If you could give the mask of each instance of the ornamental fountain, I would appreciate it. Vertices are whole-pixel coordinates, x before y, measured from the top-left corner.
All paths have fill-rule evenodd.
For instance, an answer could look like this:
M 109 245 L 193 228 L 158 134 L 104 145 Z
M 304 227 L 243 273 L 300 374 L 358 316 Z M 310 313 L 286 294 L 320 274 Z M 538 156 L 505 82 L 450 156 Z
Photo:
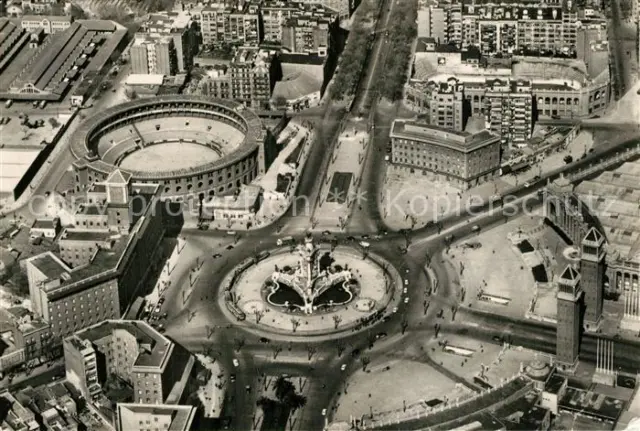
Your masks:
M 331 272 L 326 269 L 321 270 L 320 261 L 318 254 L 319 249 L 315 245 L 311 236 L 305 237 L 305 243 L 296 247 L 296 251 L 299 256 L 297 265 L 292 271 L 286 272 L 280 269 L 276 266 L 275 270 L 271 277 L 275 286 L 272 287 L 272 294 L 284 285 L 289 287 L 295 291 L 302 299 L 303 303 L 300 307 L 301 311 L 306 314 L 312 314 L 316 308 L 314 304 L 318 297 L 332 287 L 339 285 L 347 292 L 351 293 L 348 287 L 349 282 L 353 279 L 351 272 L 347 269 L 343 269 Z

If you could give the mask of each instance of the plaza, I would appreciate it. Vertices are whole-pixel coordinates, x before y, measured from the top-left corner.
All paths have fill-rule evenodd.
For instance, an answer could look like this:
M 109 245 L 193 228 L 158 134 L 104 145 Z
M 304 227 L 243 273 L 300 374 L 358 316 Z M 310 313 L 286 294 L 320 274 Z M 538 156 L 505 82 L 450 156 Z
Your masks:
M 332 250 L 327 244 L 312 244 L 310 237 L 305 244 L 297 247 L 282 247 L 272 251 L 269 256 L 255 263 L 241 265 L 225 277 L 222 284 L 225 289 L 220 295 L 219 300 L 229 302 L 238 310 L 235 314 L 242 313 L 248 324 L 266 331 L 294 335 L 315 335 L 342 331 L 353 327 L 385 309 L 392 298 L 400 299 L 393 293 L 400 277 L 392 267 L 377 256 L 365 255 L 360 251 L 347 247 L 337 247 Z M 228 313 L 231 305 L 225 304 L 220 307 Z

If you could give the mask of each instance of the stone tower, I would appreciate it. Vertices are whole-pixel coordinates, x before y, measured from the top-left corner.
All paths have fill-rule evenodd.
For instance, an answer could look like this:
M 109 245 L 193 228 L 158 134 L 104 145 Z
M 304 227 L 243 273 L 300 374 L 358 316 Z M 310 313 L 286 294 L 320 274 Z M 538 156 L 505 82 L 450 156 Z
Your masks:
M 580 275 L 576 269 L 569 265 L 565 269 L 557 282 L 558 287 L 557 300 L 557 318 L 556 341 L 556 358 L 559 366 L 566 371 L 570 371 L 574 370 L 578 363 L 581 322 L 581 301 L 582 291 L 580 285 Z
M 605 256 L 604 237 L 598 230 L 592 227 L 582 241 L 581 246 L 581 259 L 580 264 L 581 286 L 585 294 L 585 315 L 584 317 L 586 330 L 596 330 L 601 320 L 603 305 L 605 264 Z

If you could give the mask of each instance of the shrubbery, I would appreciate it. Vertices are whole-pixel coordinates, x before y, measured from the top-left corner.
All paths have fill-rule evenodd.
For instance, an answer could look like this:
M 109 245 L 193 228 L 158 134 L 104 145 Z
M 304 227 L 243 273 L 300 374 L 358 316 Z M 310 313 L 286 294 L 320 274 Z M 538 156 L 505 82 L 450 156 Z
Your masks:
M 374 0 L 363 0 L 354 16 L 351 30 L 348 37 L 347 42 L 339 61 L 337 70 L 330 87 L 330 95 L 333 100 L 340 100 L 353 95 L 365 64 L 366 59 L 370 48 L 370 44 L 372 36 L 372 27 L 364 25 L 371 22 L 371 15 L 376 16 L 377 12 Z
M 402 98 L 403 88 L 408 78 L 408 66 L 411 59 L 413 42 L 417 35 L 417 2 L 405 0 L 399 2 L 394 8 L 389 19 L 387 44 L 388 43 L 388 53 L 380 81 L 378 85 L 381 95 L 390 100 L 394 101 Z

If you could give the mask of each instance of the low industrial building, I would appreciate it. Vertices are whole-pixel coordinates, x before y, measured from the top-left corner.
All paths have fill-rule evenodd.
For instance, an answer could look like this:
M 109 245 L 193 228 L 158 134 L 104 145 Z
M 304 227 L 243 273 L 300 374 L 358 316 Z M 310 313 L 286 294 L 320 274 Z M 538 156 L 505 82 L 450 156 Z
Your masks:
M 56 237 L 60 230 L 60 222 L 59 218 L 50 218 L 46 219 L 36 219 L 33 223 L 30 229 L 29 233 L 31 238 L 43 237 L 52 239 Z
M 419 122 L 395 120 L 392 125 L 390 136 L 392 145 L 392 163 L 395 168 L 421 174 L 439 181 L 445 181 L 464 190 L 488 181 L 495 177 L 499 172 L 501 157 L 501 149 L 500 138 L 485 130 L 477 133 L 459 132 Z
M 82 81 L 82 75 L 93 72 L 100 72 L 110 64 L 114 54 L 119 52 L 126 41 L 126 29 L 119 29 L 112 21 L 94 20 L 74 20 L 70 17 L 38 16 L 25 16 L 20 19 L 0 19 L 0 45 L 2 52 L 0 63 L 0 98 L 4 99 L 60 101 L 77 83 Z
M 261 187 L 253 185 L 243 185 L 237 194 L 228 196 L 215 196 L 207 201 L 203 202 L 203 216 L 207 216 L 211 217 L 215 220 L 227 220 L 231 222 L 241 221 L 247 223 L 253 222 L 262 202 L 263 191 Z

